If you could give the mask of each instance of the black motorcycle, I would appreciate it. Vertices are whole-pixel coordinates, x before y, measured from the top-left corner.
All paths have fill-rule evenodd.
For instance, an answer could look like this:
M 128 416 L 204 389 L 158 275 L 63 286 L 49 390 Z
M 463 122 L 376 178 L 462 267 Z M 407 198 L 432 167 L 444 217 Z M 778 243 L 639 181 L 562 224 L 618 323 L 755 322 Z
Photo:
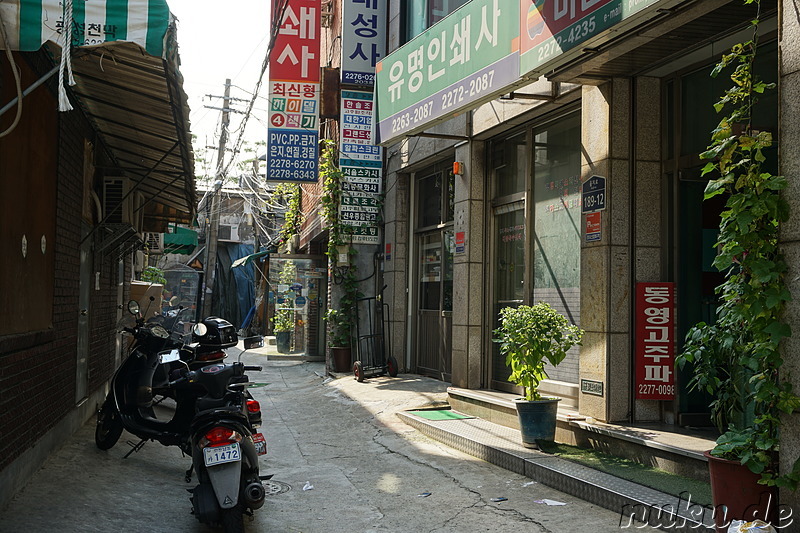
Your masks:
M 212 364 L 191 372 L 172 383 L 176 387 L 191 384 L 200 386 L 206 393 L 196 401 L 197 413 L 191 424 L 190 435 L 192 466 L 186 476 L 186 481 L 191 482 L 192 471 L 196 472 L 198 484 L 191 490 L 193 513 L 201 523 L 222 527 L 226 533 L 238 533 L 243 531 L 243 514 L 250 514 L 263 505 L 265 492 L 262 481 L 272 476 L 259 476 L 258 456 L 266 453 L 266 445 L 263 435 L 255 431 L 256 424 L 252 416 L 253 402 L 246 390 L 248 380 L 245 371 L 261 371 L 261 366 L 245 366 L 241 362 Z

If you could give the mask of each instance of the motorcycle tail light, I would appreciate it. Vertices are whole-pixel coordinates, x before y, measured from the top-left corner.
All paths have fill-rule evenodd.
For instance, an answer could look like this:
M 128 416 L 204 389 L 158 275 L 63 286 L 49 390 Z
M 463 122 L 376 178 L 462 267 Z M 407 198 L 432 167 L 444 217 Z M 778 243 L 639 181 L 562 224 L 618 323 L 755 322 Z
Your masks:
M 198 354 L 196 358 L 200 361 L 215 361 L 220 360 L 224 358 L 226 354 L 222 351 L 213 351 L 215 352 L 204 353 Z
M 241 434 L 229 428 L 223 427 L 215 427 L 209 431 L 200 439 L 199 444 L 200 448 L 221 446 L 235 442 L 240 442 L 242 438 Z
M 256 400 L 252 399 L 248 399 L 246 403 L 247 403 L 247 409 L 249 413 L 256 413 L 261 411 L 260 407 L 260 403 Z

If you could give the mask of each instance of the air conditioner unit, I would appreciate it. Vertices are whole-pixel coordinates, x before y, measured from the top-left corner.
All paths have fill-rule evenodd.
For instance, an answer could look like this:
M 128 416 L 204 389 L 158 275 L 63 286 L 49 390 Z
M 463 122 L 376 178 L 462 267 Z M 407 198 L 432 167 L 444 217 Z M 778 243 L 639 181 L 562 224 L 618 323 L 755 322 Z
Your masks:
M 162 233 L 147 232 L 142 235 L 146 250 L 151 254 L 160 254 L 164 253 L 164 234 Z
M 223 241 L 239 242 L 240 239 L 239 234 L 239 225 L 237 224 L 227 225 L 229 224 L 220 224 L 218 231 L 218 240 Z
M 130 192 L 130 181 L 124 177 L 117 177 L 107 176 L 103 178 L 103 219 L 106 224 L 122 224 L 135 225 L 133 201 L 133 196 Z

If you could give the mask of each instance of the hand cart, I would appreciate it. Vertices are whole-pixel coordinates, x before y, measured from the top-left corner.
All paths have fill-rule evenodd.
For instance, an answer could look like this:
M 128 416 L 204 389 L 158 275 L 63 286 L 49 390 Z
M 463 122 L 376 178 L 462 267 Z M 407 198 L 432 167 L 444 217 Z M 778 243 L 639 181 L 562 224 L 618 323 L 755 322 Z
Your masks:
M 391 341 L 388 305 L 382 299 L 382 293 L 385 286 L 377 296 L 359 298 L 356 302 L 356 355 L 357 359 L 353 366 L 354 377 L 357 381 L 362 382 L 367 377 L 372 377 L 387 374 L 392 377 L 396 377 L 398 373 L 398 367 L 396 359 L 388 352 Z M 362 334 L 362 328 L 366 330 L 366 334 Z M 365 320 L 362 325 L 362 316 Z

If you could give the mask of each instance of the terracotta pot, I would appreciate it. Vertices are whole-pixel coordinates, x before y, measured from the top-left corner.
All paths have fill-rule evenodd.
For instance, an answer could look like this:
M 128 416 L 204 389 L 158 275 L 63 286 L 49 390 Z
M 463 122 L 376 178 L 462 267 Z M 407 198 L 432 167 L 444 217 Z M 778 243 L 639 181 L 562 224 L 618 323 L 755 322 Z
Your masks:
M 718 533 L 726 533 L 732 520 L 742 520 L 749 521 L 757 519 L 776 524 L 778 520 L 778 492 L 776 488 L 758 484 L 760 477 L 738 462 L 724 459 L 713 456 L 708 452 L 703 453 L 708 460 L 714 510 L 715 525 Z
M 334 365 L 334 372 L 350 372 L 352 368 L 351 351 L 351 347 L 331 347 Z

